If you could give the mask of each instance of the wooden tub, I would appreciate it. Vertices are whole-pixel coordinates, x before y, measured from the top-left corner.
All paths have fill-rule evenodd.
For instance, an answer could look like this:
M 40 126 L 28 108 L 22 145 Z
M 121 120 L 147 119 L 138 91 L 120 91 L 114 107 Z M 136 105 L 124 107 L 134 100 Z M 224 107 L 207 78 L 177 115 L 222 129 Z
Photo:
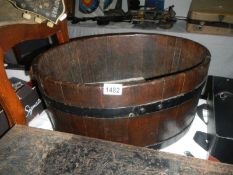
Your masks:
M 53 114 L 51 118 L 55 130 L 68 132 L 103 139 L 135 145 L 140 146 L 148 146 L 153 147 L 164 146 L 173 142 L 185 133 L 193 120 L 196 106 L 202 89 L 206 80 L 210 59 L 210 53 L 206 48 L 199 44 L 190 40 L 171 36 L 151 34 L 118 34 L 116 35 L 107 35 L 87 37 L 77 39 L 69 43 L 54 48 L 39 56 L 32 68 L 33 72 L 33 76 L 37 81 L 46 103 Z

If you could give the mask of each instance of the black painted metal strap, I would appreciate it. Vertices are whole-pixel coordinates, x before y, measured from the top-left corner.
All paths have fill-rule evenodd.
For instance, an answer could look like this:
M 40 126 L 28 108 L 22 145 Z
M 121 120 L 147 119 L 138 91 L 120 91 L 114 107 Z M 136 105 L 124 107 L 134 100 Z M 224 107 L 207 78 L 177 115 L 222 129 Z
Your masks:
M 204 21 L 198 20 L 188 19 L 188 23 L 199 25 L 207 26 L 218 27 L 233 29 L 233 24 L 223 22 L 209 21 Z
M 156 101 L 151 103 L 134 106 L 123 107 L 117 108 L 83 108 L 75 106 L 66 105 L 60 102 L 55 101 L 44 95 L 45 100 L 47 105 L 55 108 L 59 110 L 64 112 L 81 116 L 85 116 L 99 118 L 112 118 L 123 117 L 127 116 L 130 117 L 134 117 L 159 111 L 167 109 L 179 105 L 195 96 L 200 95 L 200 94 L 205 83 L 204 81 L 201 85 L 192 91 L 184 94 L 182 94 L 172 98 L 161 100 L 163 101 Z

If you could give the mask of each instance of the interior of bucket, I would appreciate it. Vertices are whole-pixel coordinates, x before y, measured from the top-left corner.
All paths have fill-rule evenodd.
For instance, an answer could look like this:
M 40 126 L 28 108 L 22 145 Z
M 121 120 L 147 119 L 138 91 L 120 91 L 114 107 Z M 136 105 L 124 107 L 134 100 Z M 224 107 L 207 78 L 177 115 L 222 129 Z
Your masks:
M 144 34 L 120 34 L 116 35 L 108 35 L 82 38 L 54 48 L 41 55 L 38 64 L 38 69 L 41 74 L 48 76 L 54 79 L 54 80 L 65 81 L 82 84 L 86 83 L 109 82 L 144 80 L 152 79 L 187 70 L 199 65 L 209 53 L 203 46 L 190 40 L 171 36 Z

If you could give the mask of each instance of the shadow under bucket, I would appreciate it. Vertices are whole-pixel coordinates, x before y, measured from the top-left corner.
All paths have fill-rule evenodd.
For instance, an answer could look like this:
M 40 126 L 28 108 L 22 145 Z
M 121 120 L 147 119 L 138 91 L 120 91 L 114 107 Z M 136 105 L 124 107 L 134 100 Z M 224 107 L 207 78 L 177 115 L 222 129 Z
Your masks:
M 51 118 L 55 130 L 77 134 L 139 146 L 165 146 L 173 142 L 185 133 L 193 120 L 196 108 L 200 94 L 206 80 L 210 59 L 210 53 L 206 48 L 199 44 L 190 40 L 172 36 L 152 34 L 117 34 L 113 35 L 104 35 L 80 38 L 63 45 L 53 48 L 39 56 L 33 65 L 33 76 L 37 81 L 48 108 L 52 111 L 53 115 Z

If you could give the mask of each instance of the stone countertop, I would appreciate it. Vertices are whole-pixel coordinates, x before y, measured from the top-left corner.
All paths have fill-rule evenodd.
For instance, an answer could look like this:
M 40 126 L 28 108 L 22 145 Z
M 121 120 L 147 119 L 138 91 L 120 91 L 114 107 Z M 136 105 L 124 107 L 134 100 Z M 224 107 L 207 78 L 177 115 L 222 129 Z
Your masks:
M 105 141 L 71 134 L 45 130 L 32 128 L 18 125 L 12 128 L 0 141 L 0 174 L 6 175 L 11 174 L 54 174 L 97 174 L 115 174 L 119 175 L 136 174 L 190 174 L 188 175 L 209 174 L 213 175 L 222 174 L 233 174 L 233 166 L 214 162 L 176 155 L 138 147 Z

